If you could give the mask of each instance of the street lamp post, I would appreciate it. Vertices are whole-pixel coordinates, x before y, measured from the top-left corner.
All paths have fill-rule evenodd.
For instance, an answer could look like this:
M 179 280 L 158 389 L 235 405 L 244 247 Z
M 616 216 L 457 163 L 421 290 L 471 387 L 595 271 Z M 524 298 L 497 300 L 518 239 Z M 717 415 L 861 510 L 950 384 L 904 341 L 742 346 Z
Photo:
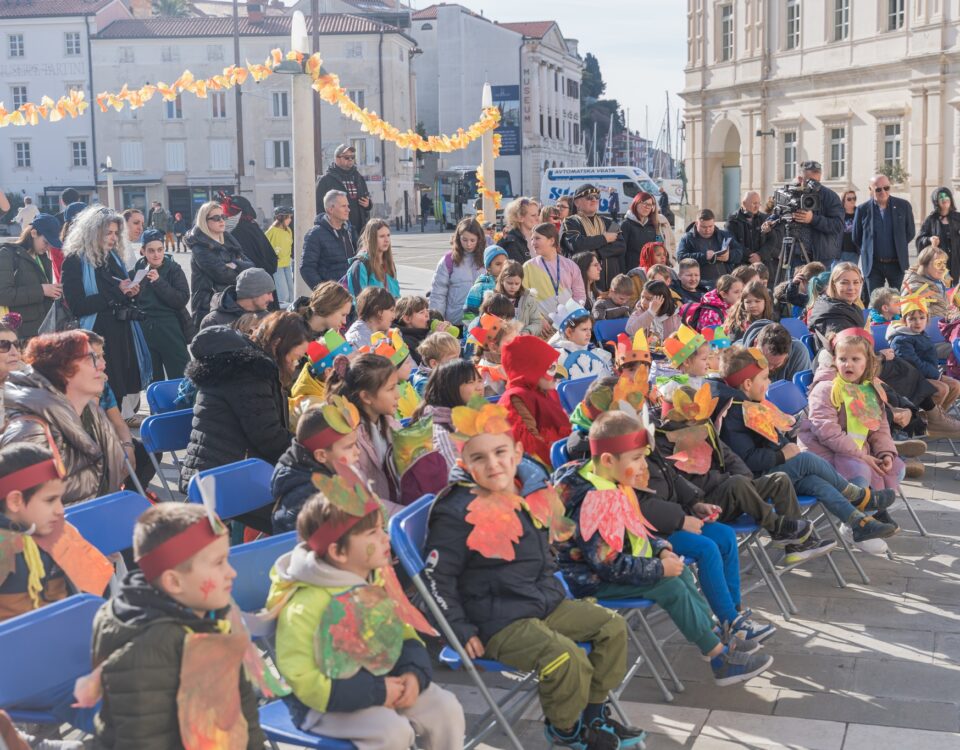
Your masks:
M 495 176 L 493 148 L 493 132 L 489 130 L 482 135 L 481 143 L 482 157 L 482 173 L 484 183 L 488 191 L 493 191 L 495 187 Z M 496 223 L 496 210 L 494 200 L 487 191 L 482 196 L 482 211 L 486 222 Z M 484 109 L 492 106 L 492 91 L 490 83 L 485 83 L 482 92 L 482 105 Z
M 115 207 L 115 201 L 113 176 L 116 171 L 112 166 L 112 160 L 110 156 L 107 156 L 105 160 L 105 166 L 101 168 L 101 173 L 106 175 L 107 191 L 107 198 L 106 203 L 107 207 L 114 211 Z

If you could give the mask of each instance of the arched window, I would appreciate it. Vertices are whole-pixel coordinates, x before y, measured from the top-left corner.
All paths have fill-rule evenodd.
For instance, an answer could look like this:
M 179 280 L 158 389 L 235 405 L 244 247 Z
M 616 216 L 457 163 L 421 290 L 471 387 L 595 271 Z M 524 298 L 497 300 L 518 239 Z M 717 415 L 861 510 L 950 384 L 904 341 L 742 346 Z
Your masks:
M 425 23 L 420 26 L 421 31 L 424 31 L 433 30 L 433 25 L 429 23 Z

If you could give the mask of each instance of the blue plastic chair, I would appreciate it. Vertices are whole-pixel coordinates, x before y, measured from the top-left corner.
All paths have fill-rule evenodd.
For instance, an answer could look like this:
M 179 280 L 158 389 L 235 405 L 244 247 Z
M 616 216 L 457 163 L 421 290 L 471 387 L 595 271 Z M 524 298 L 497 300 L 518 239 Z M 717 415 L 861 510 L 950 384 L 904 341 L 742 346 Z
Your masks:
M 929 319 L 925 332 L 934 344 L 944 343 L 946 340 L 940 330 L 939 324 L 942 320 L 942 317 L 934 316 Z
M 260 610 L 265 604 L 270 586 L 269 572 L 278 558 L 295 547 L 297 543 L 297 533 L 294 531 L 231 547 L 229 555 L 229 563 L 237 573 L 232 592 L 233 598 L 242 611 L 253 612 Z
M 247 459 L 200 472 L 192 477 L 188 486 L 187 502 L 202 503 L 198 482 L 200 478 L 213 477 L 216 510 L 221 519 L 230 519 L 273 503 L 274 498 L 271 489 L 271 479 L 274 467 L 260 459 Z
M 355 750 L 355 746 L 352 742 L 324 737 L 301 731 L 293 724 L 287 707 L 283 701 L 275 701 L 264 706 L 259 709 L 259 719 L 261 727 L 268 739 L 273 750 L 279 750 L 277 743 L 280 742 L 298 747 L 311 748 L 318 750 Z
M 121 491 L 68 506 L 65 510 L 65 517 L 80 533 L 84 538 L 106 556 L 132 547 L 133 527 L 140 515 L 153 506 L 145 497 L 131 491 Z
M 553 443 L 551 447 L 551 464 L 554 469 L 558 469 L 570 460 L 566 445 L 566 437 Z
M 888 324 L 874 324 L 870 326 L 870 331 L 874 338 L 874 350 L 878 353 L 883 350 L 891 348 L 890 344 L 887 340 L 886 335 L 888 327 Z
M 813 378 L 813 370 L 805 370 L 796 373 L 793 378 L 793 382 L 801 391 L 805 398 L 807 397 Z
M 146 396 L 149 408 L 152 415 L 170 412 L 176 410 L 174 402 L 178 394 L 178 390 L 183 380 L 182 378 L 152 382 L 146 389 Z
M 192 428 L 193 409 L 184 409 L 146 417 L 140 428 L 140 437 L 152 463 L 170 499 L 175 499 L 154 453 L 170 453 L 178 473 L 181 467 L 175 452 L 187 449 Z
M 620 333 L 624 333 L 625 331 L 628 318 L 618 318 L 620 319 L 602 320 L 595 321 L 594 326 L 594 337 L 601 346 L 611 341 L 616 341 Z
M 807 399 L 798 385 L 790 381 L 778 381 L 773 383 L 768 387 L 766 395 L 767 399 L 785 413 L 791 415 L 797 415 L 807 408 Z
M 557 388 L 559 398 L 564 409 L 569 415 L 583 399 L 590 385 L 595 380 L 595 376 L 570 380 L 565 380 L 560 382 Z
M 813 334 L 807 334 L 801 337 L 800 341 L 806 348 L 810 356 L 811 360 L 815 360 L 816 356 L 816 336 Z
M 3 655 L 3 677 L 0 681 L 0 708 L 7 710 L 14 722 L 30 722 L 59 725 L 60 720 L 42 707 L 52 708 L 55 697 L 67 685 L 72 686 L 75 680 L 91 671 L 90 648 L 94 616 L 104 601 L 101 597 L 80 593 L 0 623 L 0 651 Z M 40 706 L 27 710 L 16 710 L 15 706 Z
M 869 310 L 865 308 L 863 311 L 863 319 L 865 325 L 868 322 L 869 318 Z
M 802 337 L 810 334 L 810 331 L 808 327 L 800 318 L 787 317 L 785 318 L 781 318 L 779 322 L 790 334 L 795 339 L 802 339 Z

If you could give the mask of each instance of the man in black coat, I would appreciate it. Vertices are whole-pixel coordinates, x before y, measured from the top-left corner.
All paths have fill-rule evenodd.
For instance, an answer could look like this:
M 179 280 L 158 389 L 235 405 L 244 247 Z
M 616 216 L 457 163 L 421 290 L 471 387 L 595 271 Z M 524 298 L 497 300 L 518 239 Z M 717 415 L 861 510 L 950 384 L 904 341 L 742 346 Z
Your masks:
M 854 217 L 852 236 L 853 242 L 860 250 L 860 267 L 870 293 L 888 283 L 893 288 L 899 290 L 902 285 L 905 272 L 909 266 L 909 243 L 915 237 L 915 226 L 912 206 L 908 201 L 890 196 L 891 184 L 889 178 L 878 173 L 872 177 L 869 184 L 871 198 L 857 207 Z
M 337 190 L 331 190 L 324 198 L 324 209 L 315 219 L 314 226 L 306 233 L 300 263 L 300 274 L 305 283 L 312 289 L 325 280 L 338 281 L 345 276 L 357 249 L 357 234 L 349 220 L 351 210 L 347 194 Z
M 356 156 L 355 148 L 349 144 L 340 144 L 335 151 L 335 161 L 318 181 L 316 188 L 317 214 L 324 212 L 323 202 L 326 195 L 330 190 L 338 190 L 347 194 L 350 210 L 349 221 L 357 235 L 361 234 L 369 218 L 372 202 L 365 180 L 355 166 Z
M 610 218 L 599 215 L 599 189 L 592 184 L 586 183 L 577 188 L 573 198 L 578 212 L 564 221 L 562 234 L 575 254 L 586 251 L 594 252 L 600 261 L 602 272 L 598 286 L 602 291 L 606 291 L 612 278 L 626 271 L 625 260 L 626 247 L 618 229 Z
M 763 262 L 768 268 L 773 279 L 779 249 L 773 246 L 774 235 L 769 231 L 764 232 L 762 228 L 768 217 L 760 211 L 761 200 L 758 191 L 748 191 L 744 196 L 739 209 L 728 217 L 726 228 L 743 247 L 742 262 L 747 263 Z
M 256 211 L 248 199 L 238 195 L 223 196 L 222 208 L 226 217 L 230 218 L 239 214 L 239 221 L 230 233 L 240 246 L 243 254 L 252 261 L 255 267 L 262 269 L 273 278 L 278 268 L 277 254 L 257 221 Z M 275 291 L 269 310 L 279 309 Z
M 794 211 L 793 216 L 794 222 L 798 225 L 796 233 L 809 255 L 810 261 L 819 261 L 828 267 L 840 257 L 844 227 L 844 209 L 839 196 L 832 190 L 819 184 L 822 174 L 821 163 L 814 161 L 806 161 L 801 164 L 802 171 L 797 180 L 798 184 L 812 180 L 818 184 L 821 206 L 819 212 L 803 211 Z M 804 264 L 802 253 L 798 252 L 794 254 L 793 267 Z
M 678 244 L 677 253 L 678 262 L 690 257 L 698 262 L 701 270 L 701 282 L 710 288 L 714 288 L 719 277 L 730 272 L 741 263 L 743 252 L 742 246 L 728 231 L 716 229 L 714 213 L 709 209 L 702 209 L 699 214 L 696 221 L 690 225 Z

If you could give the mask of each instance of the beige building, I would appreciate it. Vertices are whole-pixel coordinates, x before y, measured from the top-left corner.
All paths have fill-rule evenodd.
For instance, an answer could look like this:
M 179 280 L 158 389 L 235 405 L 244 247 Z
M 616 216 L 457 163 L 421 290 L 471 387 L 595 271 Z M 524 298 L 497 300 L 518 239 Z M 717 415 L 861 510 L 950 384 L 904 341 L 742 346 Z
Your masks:
M 960 40 L 958 3 L 942 0 L 688 0 L 688 58 L 684 91 L 685 161 L 690 203 L 727 214 L 735 210 L 744 189 L 757 189 L 766 197 L 778 184 L 796 177 L 798 163 L 810 159 L 823 162 L 823 183 L 837 191 L 855 188 L 861 201 L 866 197 L 869 178 L 880 167 L 890 170 L 895 193 L 912 201 L 918 218 L 930 211 L 930 192 L 940 185 L 960 185 Z

